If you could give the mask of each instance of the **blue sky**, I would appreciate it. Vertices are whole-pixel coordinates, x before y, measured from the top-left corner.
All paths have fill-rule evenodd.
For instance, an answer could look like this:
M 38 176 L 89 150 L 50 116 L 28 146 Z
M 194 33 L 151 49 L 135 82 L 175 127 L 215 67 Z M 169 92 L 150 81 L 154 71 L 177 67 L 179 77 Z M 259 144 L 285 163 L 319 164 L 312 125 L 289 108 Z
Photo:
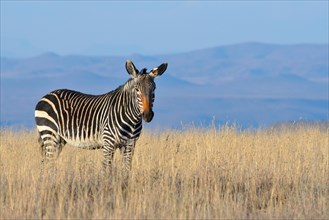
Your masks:
M 150 55 L 170 53 L 176 53 L 217 46 L 247 42 L 258 42 L 282 44 L 315 43 L 328 43 L 328 1 L 201 1 L 158 1 L 154 2 L 148 1 L 13 1 L 1 0 L 1 56 L 18 57 L 34 56 L 40 53 L 51 51 L 63 55 L 74 54 L 97 55 L 127 55 L 135 53 Z

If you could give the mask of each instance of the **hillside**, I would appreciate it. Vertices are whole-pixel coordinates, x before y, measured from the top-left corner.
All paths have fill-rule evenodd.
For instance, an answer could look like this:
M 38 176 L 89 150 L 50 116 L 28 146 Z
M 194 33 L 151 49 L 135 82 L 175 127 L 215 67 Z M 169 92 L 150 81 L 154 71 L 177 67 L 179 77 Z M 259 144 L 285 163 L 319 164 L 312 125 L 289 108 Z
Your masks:
M 107 92 L 124 83 L 129 77 L 124 68 L 124 64 L 127 59 L 131 59 L 139 69 L 145 67 L 152 68 L 165 61 L 169 63 L 168 69 L 164 76 L 157 79 L 156 118 L 156 126 L 178 126 L 182 122 L 202 122 L 209 123 L 214 115 L 220 122 L 231 121 L 236 121 L 246 126 L 257 126 L 285 120 L 326 120 L 328 109 L 328 45 L 277 45 L 254 43 L 243 44 L 217 47 L 177 54 L 170 54 L 147 56 L 136 54 L 124 57 L 87 56 L 77 55 L 63 56 L 53 53 L 42 54 L 36 57 L 20 59 L 1 57 L 1 125 L 19 125 L 32 126 L 34 106 L 38 99 L 48 92 L 58 88 L 68 88 L 94 94 L 99 94 Z

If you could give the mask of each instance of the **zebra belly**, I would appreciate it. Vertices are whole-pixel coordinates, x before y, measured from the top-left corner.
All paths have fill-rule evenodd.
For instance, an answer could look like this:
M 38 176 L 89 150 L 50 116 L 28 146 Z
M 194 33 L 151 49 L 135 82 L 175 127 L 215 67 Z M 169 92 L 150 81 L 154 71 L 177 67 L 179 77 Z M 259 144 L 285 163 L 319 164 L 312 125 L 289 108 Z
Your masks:
M 91 150 L 100 149 L 103 147 L 103 143 L 99 142 L 100 141 L 90 140 L 78 140 L 66 139 L 64 140 L 68 143 L 67 144 L 83 149 L 87 149 Z

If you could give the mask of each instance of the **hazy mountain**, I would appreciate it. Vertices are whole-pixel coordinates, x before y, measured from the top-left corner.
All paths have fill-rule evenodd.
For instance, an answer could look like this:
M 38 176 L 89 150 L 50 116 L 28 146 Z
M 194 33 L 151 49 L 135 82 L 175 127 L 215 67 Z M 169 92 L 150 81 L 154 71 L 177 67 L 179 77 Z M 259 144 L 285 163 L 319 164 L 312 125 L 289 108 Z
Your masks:
M 26 40 L 18 38 L 7 37 L 1 36 L 1 56 L 18 57 L 28 57 L 33 55 L 42 53 L 44 51 L 36 47 L 30 42 Z
M 156 115 L 153 126 L 178 127 L 181 122 L 188 123 L 192 121 L 207 124 L 215 117 L 220 123 L 231 122 L 237 122 L 245 126 L 265 126 L 269 124 L 284 121 L 304 119 L 309 120 L 328 120 L 328 45 L 275 45 L 255 43 L 241 44 L 211 48 L 184 53 L 147 56 L 136 54 L 124 57 L 88 56 L 77 55 L 61 56 L 54 53 L 46 53 L 36 57 L 21 59 L 1 57 L 1 125 L 18 125 L 33 126 L 33 110 L 38 100 L 49 91 L 60 88 L 68 88 L 78 90 L 86 93 L 99 94 L 107 92 L 122 84 L 129 78 L 124 66 L 126 60 L 131 59 L 138 68 L 148 67 L 152 68 L 164 62 L 169 62 L 168 71 L 161 77 L 157 79 L 157 85 L 155 109 Z

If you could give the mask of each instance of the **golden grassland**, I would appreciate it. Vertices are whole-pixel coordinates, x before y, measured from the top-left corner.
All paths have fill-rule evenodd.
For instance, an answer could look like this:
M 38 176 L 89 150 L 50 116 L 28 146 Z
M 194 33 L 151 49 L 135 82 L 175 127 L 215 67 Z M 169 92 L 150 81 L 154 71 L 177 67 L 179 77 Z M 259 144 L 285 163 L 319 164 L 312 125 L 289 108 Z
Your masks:
M 219 129 L 213 128 L 206 129 L 192 128 L 183 131 L 173 130 L 158 132 L 144 131 L 137 144 L 133 160 L 133 167 L 126 197 L 123 196 L 121 185 L 121 151 L 116 152 L 112 179 L 101 179 L 99 174 L 101 169 L 102 150 L 91 151 L 65 146 L 56 163 L 56 175 L 47 174 L 43 181 L 40 181 L 40 155 L 36 132 L 27 130 L 15 131 L 5 129 L 1 130 L 0 165 L 1 172 L 0 187 L 0 219 L 27 219 L 34 218 L 57 219 L 229 219 L 259 218 L 264 219 L 274 218 L 303 219 L 324 219 L 329 217 L 328 201 L 329 195 L 328 129 L 322 129 L 316 126 L 310 127 L 271 129 L 255 131 L 241 131 L 234 127 L 225 126 Z

